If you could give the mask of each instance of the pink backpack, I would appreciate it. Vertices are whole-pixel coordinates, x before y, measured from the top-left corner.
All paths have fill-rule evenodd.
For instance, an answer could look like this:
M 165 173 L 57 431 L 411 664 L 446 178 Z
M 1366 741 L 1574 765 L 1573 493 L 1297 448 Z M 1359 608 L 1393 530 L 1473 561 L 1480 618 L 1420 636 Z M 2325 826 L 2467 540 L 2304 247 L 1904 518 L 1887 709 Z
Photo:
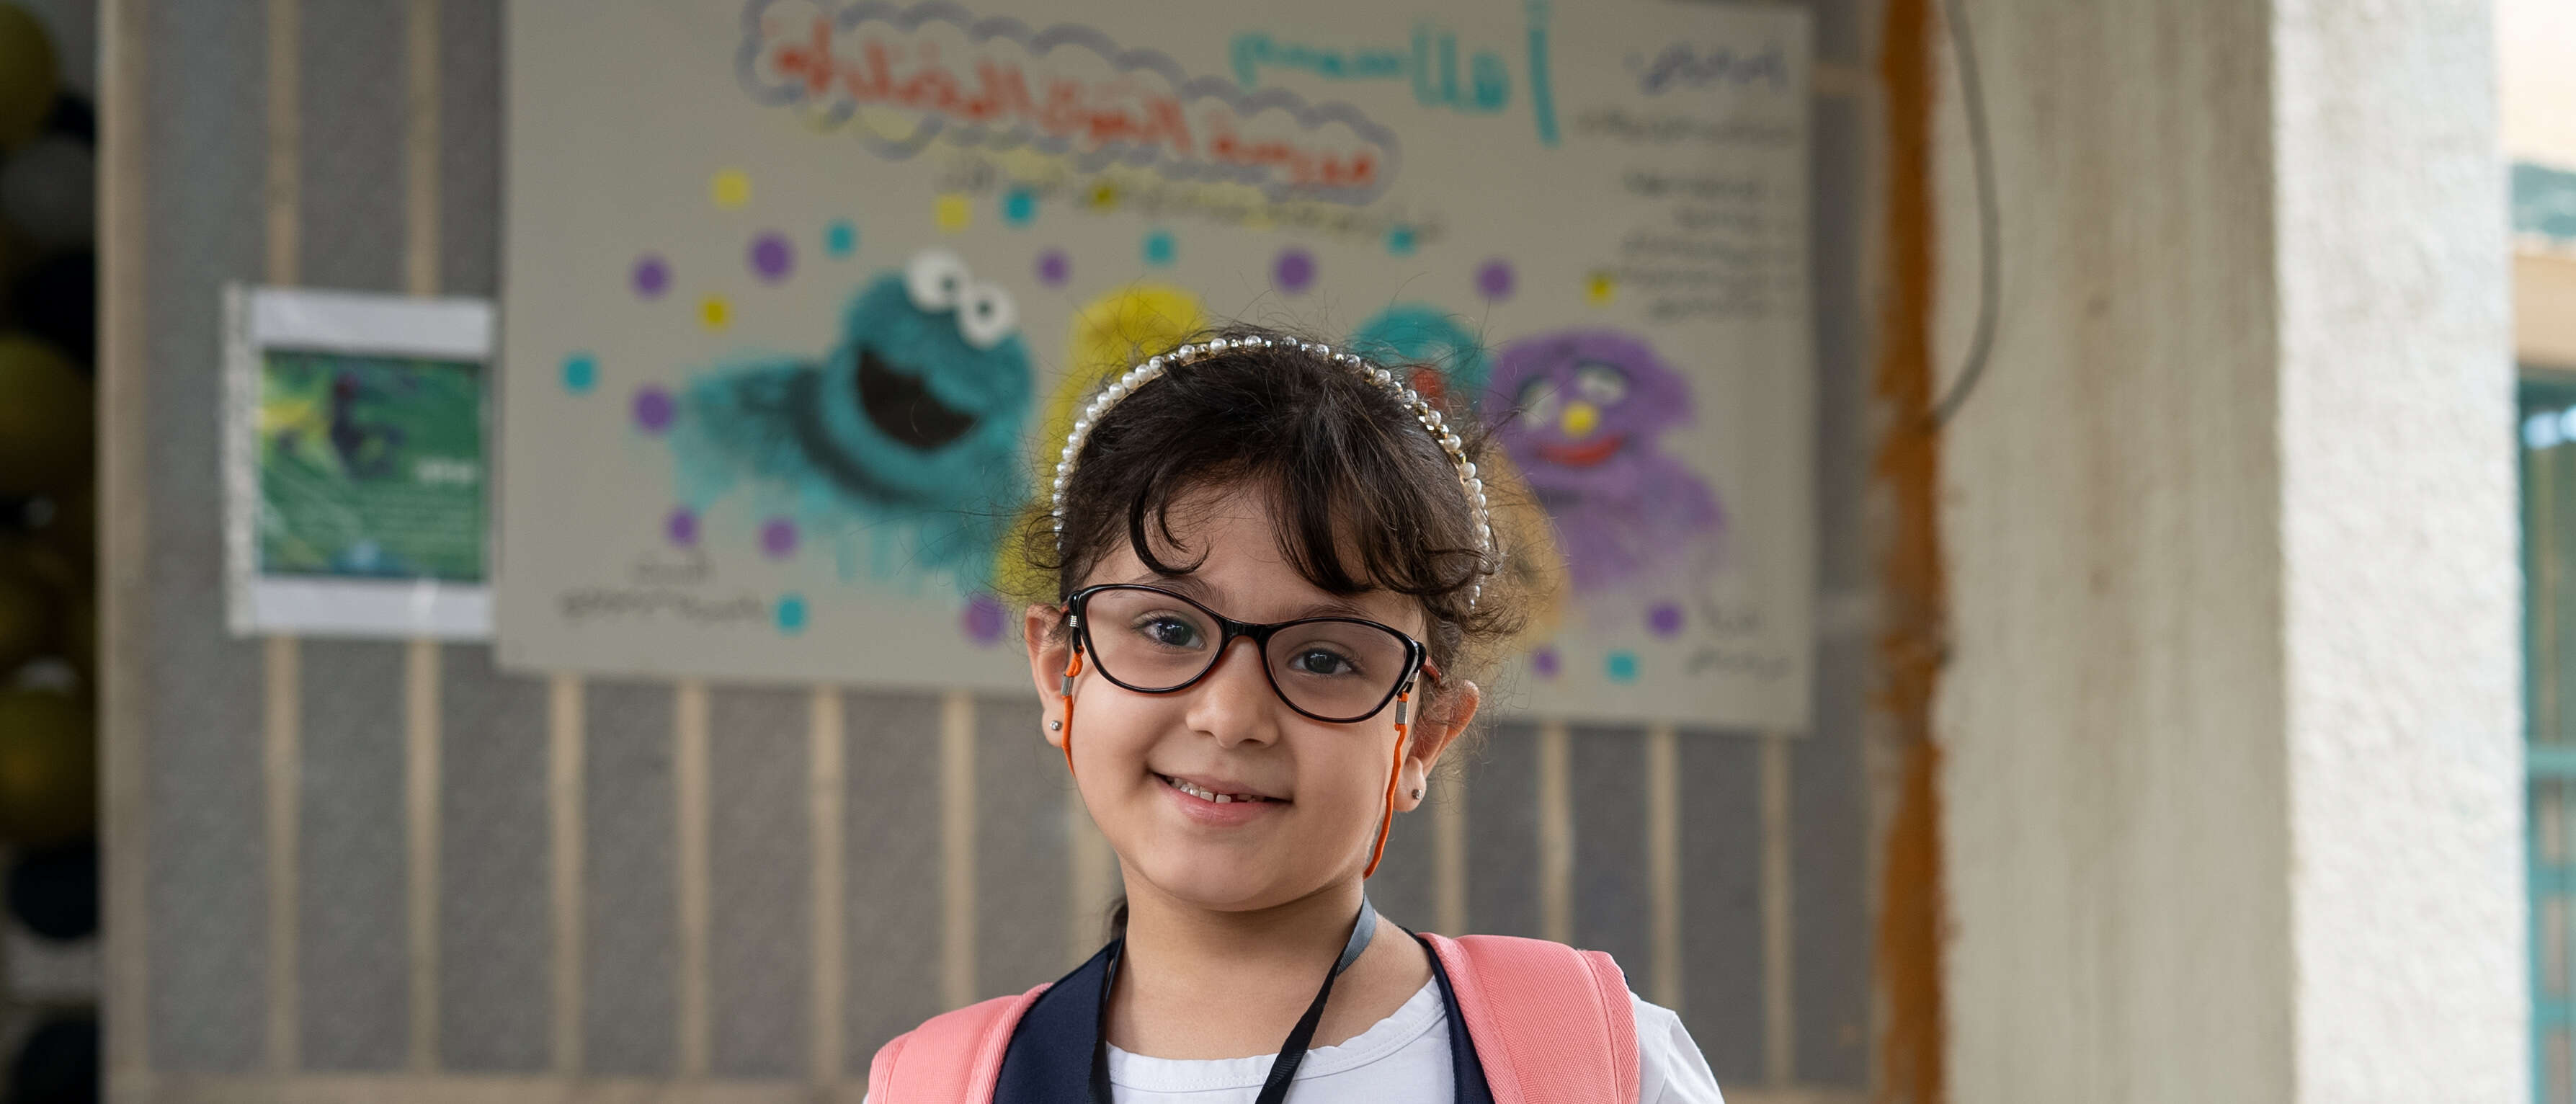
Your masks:
M 1456 939 L 1427 935 L 1447 977 L 1496 1104 L 1631 1104 L 1638 1099 L 1639 1058 L 1633 1012 L 1622 972 L 1608 955 L 1541 940 L 1482 935 Z M 1046 985 L 1017 996 L 996 998 L 941 1015 L 888 1042 L 873 1058 L 867 1087 L 871 1104 L 990 1104 L 1014 1028 Z

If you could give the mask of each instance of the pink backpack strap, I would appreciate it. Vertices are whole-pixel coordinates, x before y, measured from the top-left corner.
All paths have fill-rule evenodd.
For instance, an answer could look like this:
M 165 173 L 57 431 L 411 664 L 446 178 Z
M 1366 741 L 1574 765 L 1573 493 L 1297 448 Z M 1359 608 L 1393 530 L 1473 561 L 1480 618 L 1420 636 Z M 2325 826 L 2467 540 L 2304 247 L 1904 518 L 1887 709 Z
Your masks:
M 995 998 L 939 1015 L 885 1044 L 872 1059 L 867 1089 L 870 1104 L 990 1104 L 1005 1053 L 1021 1016 L 1049 986 L 1040 985 L 1021 995 Z
M 1607 954 L 1536 939 L 1478 935 L 1455 939 L 1426 935 L 1447 974 L 1496 1104 L 1550 1104 L 1586 1102 L 1633 1104 L 1639 1096 L 1639 1058 L 1633 1006 L 1621 970 Z

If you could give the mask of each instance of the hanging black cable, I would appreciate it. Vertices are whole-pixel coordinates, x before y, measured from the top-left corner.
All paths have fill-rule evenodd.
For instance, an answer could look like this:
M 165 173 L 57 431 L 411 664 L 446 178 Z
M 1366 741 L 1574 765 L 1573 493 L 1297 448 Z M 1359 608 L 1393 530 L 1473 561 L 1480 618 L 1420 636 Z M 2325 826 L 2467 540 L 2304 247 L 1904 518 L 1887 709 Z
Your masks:
M 1932 408 L 1935 425 L 1947 425 L 1982 379 L 1991 357 L 2000 299 L 2000 213 L 1994 178 L 1993 155 L 1980 76 L 1963 0 L 1943 0 L 1942 8 L 1957 64 L 1977 191 L 1980 274 L 1979 302 L 1971 345 L 1948 392 Z

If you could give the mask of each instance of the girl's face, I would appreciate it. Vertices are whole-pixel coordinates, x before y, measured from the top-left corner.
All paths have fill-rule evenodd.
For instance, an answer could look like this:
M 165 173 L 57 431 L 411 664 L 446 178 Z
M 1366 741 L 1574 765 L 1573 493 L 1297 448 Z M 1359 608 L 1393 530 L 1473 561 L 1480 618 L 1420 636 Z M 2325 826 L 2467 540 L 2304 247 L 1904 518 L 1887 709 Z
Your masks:
M 1200 907 L 1228 911 L 1259 909 L 1294 901 L 1361 874 L 1376 835 L 1397 736 L 1393 703 L 1369 719 L 1347 724 L 1320 722 L 1295 712 L 1273 692 L 1254 642 L 1238 638 L 1204 677 L 1180 692 L 1146 695 L 1101 679 L 1088 657 L 1073 690 L 1074 724 L 1045 734 L 1060 749 L 1069 734 L 1079 792 L 1131 879 L 1142 879 L 1163 894 Z M 1268 623 L 1313 616 L 1359 616 L 1421 639 L 1427 628 L 1418 602 L 1390 591 L 1337 597 L 1306 580 L 1279 554 L 1266 495 L 1219 487 L 1176 502 L 1171 524 L 1183 547 L 1155 550 L 1165 563 L 1200 563 L 1196 571 L 1177 577 L 1156 576 L 1124 543 L 1095 567 L 1083 584 L 1135 583 L 1169 588 L 1237 621 Z M 1461 679 L 1439 688 L 1418 677 L 1412 697 L 1416 724 L 1398 777 L 1397 810 L 1409 811 L 1439 753 L 1472 716 L 1477 691 Z M 1024 619 L 1034 677 L 1052 722 L 1066 719 L 1059 693 L 1071 642 L 1057 633 L 1061 611 L 1036 604 Z M 1260 799 L 1216 802 L 1194 791 Z M 1130 631 L 1130 626 L 1103 624 L 1093 632 Z

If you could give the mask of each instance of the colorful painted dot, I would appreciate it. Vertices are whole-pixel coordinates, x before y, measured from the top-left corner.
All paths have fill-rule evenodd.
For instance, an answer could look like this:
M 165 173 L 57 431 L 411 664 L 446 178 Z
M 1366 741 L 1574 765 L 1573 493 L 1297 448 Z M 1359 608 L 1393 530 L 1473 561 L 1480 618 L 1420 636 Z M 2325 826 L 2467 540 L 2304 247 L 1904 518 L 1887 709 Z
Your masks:
M 1095 185 L 1090 192 L 1088 198 L 1089 205 L 1094 209 L 1104 211 L 1113 209 L 1118 205 L 1120 197 L 1119 191 L 1113 183 L 1104 181 Z
M 576 352 L 566 356 L 562 366 L 562 382 L 566 390 L 573 394 L 585 394 L 591 391 L 596 382 L 597 368 L 595 357 L 588 352 Z
M 1036 276 L 1041 283 L 1050 287 L 1060 287 L 1070 279 L 1070 260 L 1061 249 L 1049 249 L 1040 254 L 1036 263 Z
M 1274 281 L 1281 290 L 1291 294 L 1301 293 L 1312 284 L 1317 269 L 1312 254 L 1301 248 L 1292 248 L 1281 251 L 1274 265 Z
M 637 392 L 634 399 L 632 412 L 636 425 L 647 433 L 660 433 L 669 427 L 675 417 L 676 409 L 672 396 L 661 387 L 648 385 Z
M 1422 367 L 1412 371 L 1407 384 L 1435 407 L 1445 398 L 1445 378 L 1436 368 Z
M 1176 258 L 1177 250 L 1176 241 L 1170 231 L 1156 230 L 1147 234 L 1143 243 L 1143 258 L 1148 265 L 1160 267 L 1172 264 Z
M 1633 652 L 1625 650 L 1616 650 L 1608 655 L 1605 666 L 1607 676 L 1614 682 L 1626 683 L 1636 681 L 1639 675 L 1639 659 Z
M 1386 248 L 1391 255 L 1400 256 L 1409 256 L 1415 252 L 1417 245 L 1415 232 L 1412 227 L 1399 225 L 1389 230 L 1386 239 Z
M 969 639 L 981 646 L 990 646 L 1000 641 L 1004 622 L 1004 611 L 999 601 L 989 594 L 976 594 L 967 604 L 961 618 L 962 627 Z
M 945 232 L 959 232 L 968 228 L 972 221 L 972 204 L 968 197 L 962 194 L 949 193 L 939 196 L 935 203 L 935 221 L 938 228 Z
M 794 263 L 792 246 L 784 235 L 773 231 L 760 234 L 753 240 L 748 253 L 748 263 L 753 274 L 762 281 L 772 283 L 783 280 L 792 272 Z
M 1481 266 L 1477 275 L 1477 286 L 1480 293 L 1489 301 L 1499 301 L 1509 297 L 1515 287 L 1516 279 L 1514 268 L 1509 262 L 1499 259 L 1492 259 Z
M 1616 290 L 1616 280 L 1613 274 L 1606 272 L 1595 272 L 1588 277 L 1586 285 L 1586 298 L 1589 303 L 1596 306 L 1606 306 L 1613 300 Z
M 747 174 L 739 169 L 727 168 L 716 173 L 710 181 L 710 195 L 713 202 L 719 209 L 734 210 L 747 205 L 751 196 L 751 181 Z
M 777 604 L 775 615 L 779 631 L 785 635 L 797 635 L 803 631 L 808 621 L 807 605 L 801 595 L 791 593 L 781 596 Z
M 631 283 L 636 293 L 646 299 L 657 299 L 669 288 L 671 275 L 670 268 L 663 258 L 654 254 L 646 254 L 637 259 L 631 270 Z
M 1013 188 L 1004 194 L 1001 206 L 1002 218 L 1011 226 L 1026 226 L 1033 221 L 1037 213 L 1038 197 L 1033 190 L 1026 188 Z
M 694 547 L 699 537 L 699 519 L 693 510 L 684 506 L 674 508 L 665 521 L 665 535 L 672 544 L 682 547 Z
M 854 224 L 847 220 L 835 220 L 825 228 L 825 249 L 827 254 L 836 258 L 846 258 L 856 251 L 858 243 L 858 232 Z
M 1531 654 L 1530 661 L 1533 672 L 1542 679 L 1553 679 L 1559 674 L 1561 667 L 1561 656 L 1554 647 L 1540 647 Z
M 1677 603 L 1663 602 L 1655 605 L 1648 611 L 1647 622 L 1651 632 L 1660 637 L 1670 637 L 1680 633 L 1683 623 L 1683 610 Z
M 785 518 L 773 518 L 763 525 L 761 533 L 761 545 L 765 554 L 775 559 L 785 559 L 795 554 L 799 540 L 798 528 L 793 521 Z
M 710 296 L 701 301 L 700 308 L 700 320 L 707 329 L 720 331 L 725 329 L 730 325 L 731 310 L 729 301 L 721 296 Z

